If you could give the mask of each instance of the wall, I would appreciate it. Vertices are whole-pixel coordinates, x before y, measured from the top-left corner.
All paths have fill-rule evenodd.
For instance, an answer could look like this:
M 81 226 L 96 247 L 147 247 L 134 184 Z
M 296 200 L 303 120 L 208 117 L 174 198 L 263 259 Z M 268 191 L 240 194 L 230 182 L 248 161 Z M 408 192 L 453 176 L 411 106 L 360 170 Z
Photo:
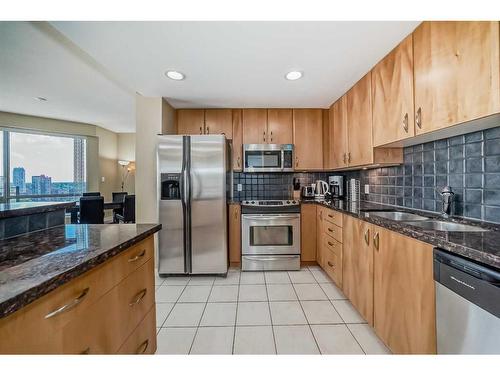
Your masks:
M 135 194 L 135 148 L 136 138 L 135 133 L 118 133 L 118 143 L 117 160 L 124 160 L 132 162 L 129 167 L 132 169 L 126 176 L 124 187 L 124 191 L 128 192 L 130 194 Z M 118 178 L 118 185 L 121 189 L 121 181 L 123 173 L 123 169 L 117 162 Z
M 118 152 L 118 141 L 117 134 L 108 130 L 98 127 L 96 130 L 96 135 L 99 139 L 99 149 L 98 153 L 99 157 L 99 190 L 105 201 L 111 201 L 112 197 L 112 192 L 120 190 L 120 183 L 118 171 L 118 160 L 117 156 Z

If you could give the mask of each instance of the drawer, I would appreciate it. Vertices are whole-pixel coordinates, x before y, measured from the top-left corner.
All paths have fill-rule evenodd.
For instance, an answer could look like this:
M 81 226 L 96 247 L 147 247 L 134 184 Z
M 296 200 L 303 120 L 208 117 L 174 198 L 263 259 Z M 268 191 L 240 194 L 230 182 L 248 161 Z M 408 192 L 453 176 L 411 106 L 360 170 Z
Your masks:
M 296 270 L 300 270 L 300 255 L 242 255 L 242 265 L 241 267 L 242 271 L 277 271 Z
M 342 213 L 329 209 L 325 209 L 325 211 L 323 215 L 325 220 L 340 227 L 342 227 Z
M 141 322 L 135 329 L 120 348 L 117 354 L 154 354 L 156 351 L 156 328 L 155 307 L 153 306 Z
M 327 221 L 323 221 L 323 233 L 324 233 L 333 238 L 339 242 L 342 243 L 342 228 L 338 226 Z
M 339 256 L 332 251 L 328 250 L 327 245 L 325 245 L 324 252 L 324 267 L 325 272 L 329 275 L 338 287 L 341 288 L 342 286 L 342 255 Z
M 154 304 L 154 260 L 150 259 L 95 303 L 84 310 L 78 319 L 73 320 L 63 328 L 63 352 L 74 354 L 84 353 L 93 354 L 107 354 L 116 352 L 149 311 Z
M 330 251 L 337 255 L 338 256 L 342 257 L 342 243 L 341 243 L 334 239 L 329 236 L 324 236 L 324 243 L 325 251 Z

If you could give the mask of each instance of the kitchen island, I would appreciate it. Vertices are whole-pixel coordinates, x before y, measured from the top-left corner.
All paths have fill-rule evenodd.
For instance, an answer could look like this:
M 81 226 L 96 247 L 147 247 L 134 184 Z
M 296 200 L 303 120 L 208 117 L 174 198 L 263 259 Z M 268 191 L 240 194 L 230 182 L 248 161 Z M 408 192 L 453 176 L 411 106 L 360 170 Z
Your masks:
M 103 353 L 154 353 L 156 346 L 154 296 L 154 233 L 161 229 L 161 224 L 112 224 L 106 225 L 63 225 L 6 239 L 0 241 L 0 353 Z

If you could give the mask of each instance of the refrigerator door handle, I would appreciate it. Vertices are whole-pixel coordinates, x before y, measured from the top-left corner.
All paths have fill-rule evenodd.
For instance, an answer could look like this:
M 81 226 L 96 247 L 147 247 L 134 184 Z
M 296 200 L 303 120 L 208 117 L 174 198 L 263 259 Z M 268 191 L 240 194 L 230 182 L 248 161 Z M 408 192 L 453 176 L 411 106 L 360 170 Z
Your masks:
M 190 212 L 191 192 L 190 169 L 190 139 L 186 135 L 183 139 L 183 155 L 181 175 L 182 186 L 181 191 L 181 197 L 183 214 L 184 238 L 184 273 L 191 273 L 191 259 L 190 255 L 191 243 L 191 221 Z

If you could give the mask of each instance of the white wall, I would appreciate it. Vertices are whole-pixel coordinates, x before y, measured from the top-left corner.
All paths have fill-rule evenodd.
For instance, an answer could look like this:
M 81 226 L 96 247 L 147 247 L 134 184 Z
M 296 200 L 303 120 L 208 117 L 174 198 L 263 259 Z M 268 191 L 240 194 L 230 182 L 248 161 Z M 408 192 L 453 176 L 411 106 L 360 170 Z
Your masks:
M 136 168 L 135 161 L 136 158 L 135 153 L 136 141 L 136 137 L 135 133 L 118 133 L 118 154 L 117 156 L 118 160 L 125 160 L 131 162 L 130 166 L 132 170 L 128 173 L 125 182 L 124 187 L 124 191 L 126 191 L 130 194 L 135 194 L 135 166 Z M 119 183 L 121 186 L 121 181 L 123 170 L 121 166 L 118 166 L 118 177 Z

